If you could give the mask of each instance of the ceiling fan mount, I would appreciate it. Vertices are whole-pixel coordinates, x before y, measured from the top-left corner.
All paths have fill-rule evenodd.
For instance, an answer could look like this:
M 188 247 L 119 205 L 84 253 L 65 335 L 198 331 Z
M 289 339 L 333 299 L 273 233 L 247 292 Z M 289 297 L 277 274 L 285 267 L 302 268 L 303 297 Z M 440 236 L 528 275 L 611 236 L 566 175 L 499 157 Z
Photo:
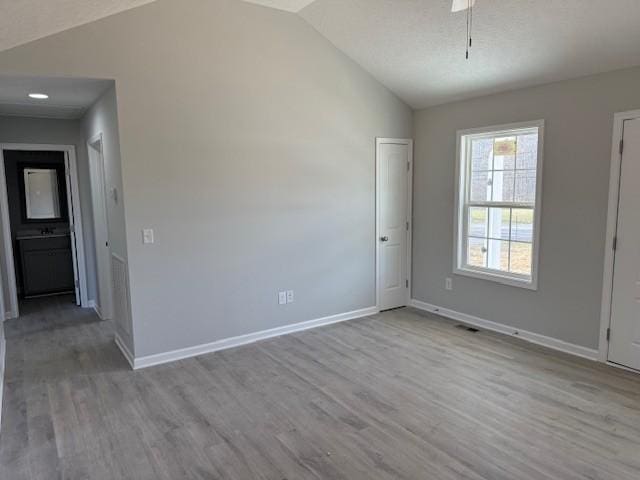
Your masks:
M 467 60 L 469 59 L 469 52 L 472 46 L 472 37 L 473 15 L 473 9 L 477 0 L 452 0 L 452 7 L 451 11 L 454 13 L 464 11 L 466 11 L 467 19 L 467 25 L 466 51 L 465 55 Z
M 453 0 L 452 4 L 452 8 L 451 11 L 455 13 L 461 11 L 468 10 L 474 7 L 476 2 L 476 0 Z

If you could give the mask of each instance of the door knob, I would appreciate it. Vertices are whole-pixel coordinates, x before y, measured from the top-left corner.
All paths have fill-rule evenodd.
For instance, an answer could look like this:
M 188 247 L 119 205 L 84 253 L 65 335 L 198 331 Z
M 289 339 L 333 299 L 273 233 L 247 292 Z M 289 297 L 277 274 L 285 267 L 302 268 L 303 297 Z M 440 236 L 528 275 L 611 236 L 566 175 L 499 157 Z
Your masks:
M 382 236 L 381 238 L 380 236 L 380 241 L 383 242 L 387 242 L 389 240 L 388 236 Z

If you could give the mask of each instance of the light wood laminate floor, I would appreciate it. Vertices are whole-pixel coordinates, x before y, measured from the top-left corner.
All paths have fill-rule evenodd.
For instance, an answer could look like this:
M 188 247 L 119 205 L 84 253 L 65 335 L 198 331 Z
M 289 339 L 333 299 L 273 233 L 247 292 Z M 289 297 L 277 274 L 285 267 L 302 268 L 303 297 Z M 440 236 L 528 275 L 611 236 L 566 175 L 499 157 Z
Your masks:
M 7 366 L 0 446 L 0 478 L 4 480 L 41 479 L 349 479 L 466 479 L 470 480 L 563 479 L 640 479 L 640 376 L 487 332 L 471 333 L 456 327 L 452 322 L 402 309 L 140 371 L 132 372 L 114 344 L 111 324 L 57 299 L 42 313 L 27 310 L 25 318 L 7 323 Z

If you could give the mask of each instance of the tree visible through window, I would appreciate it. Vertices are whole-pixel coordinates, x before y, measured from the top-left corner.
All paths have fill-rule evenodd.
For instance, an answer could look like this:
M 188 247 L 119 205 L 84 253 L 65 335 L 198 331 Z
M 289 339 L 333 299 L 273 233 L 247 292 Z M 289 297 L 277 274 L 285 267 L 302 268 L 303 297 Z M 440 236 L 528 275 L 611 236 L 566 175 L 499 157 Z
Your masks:
M 458 219 L 457 257 L 456 273 L 469 273 L 499 280 L 505 279 L 534 286 L 536 239 L 536 210 L 539 204 L 536 193 L 541 156 L 539 150 L 542 125 L 540 121 L 529 126 L 507 129 L 487 129 L 459 133 L 460 165 Z

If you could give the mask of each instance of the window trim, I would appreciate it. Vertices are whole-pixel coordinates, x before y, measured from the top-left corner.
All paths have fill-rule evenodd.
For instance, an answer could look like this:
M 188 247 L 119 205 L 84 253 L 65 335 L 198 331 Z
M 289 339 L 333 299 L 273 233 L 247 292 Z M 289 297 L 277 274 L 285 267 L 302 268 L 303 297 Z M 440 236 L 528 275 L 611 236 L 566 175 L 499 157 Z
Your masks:
M 512 286 L 533 290 L 538 290 L 540 229 L 542 206 L 542 189 L 544 148 L 544 120 L 531 121 L 476 128 L 457 131 L 456 140 L 455 197 L 453 261 L 453 273 L 474 278 L 487 280 Z M 466 138 L 472 136 L 494 136 L 515 133 L 520 130 L 538 128 L 538 143 L 536 173 L 536 197 L 534 207 L 534 229 L 532 241 L 532 272 L 530 277 L 481 267 L 472 267 L 463 264 L 466 258 L 464 253 L 466 228 L 464 210 L 465 205 L 466 185 L 468 174 L 466 167 L 468 163 L 466 148 Z

